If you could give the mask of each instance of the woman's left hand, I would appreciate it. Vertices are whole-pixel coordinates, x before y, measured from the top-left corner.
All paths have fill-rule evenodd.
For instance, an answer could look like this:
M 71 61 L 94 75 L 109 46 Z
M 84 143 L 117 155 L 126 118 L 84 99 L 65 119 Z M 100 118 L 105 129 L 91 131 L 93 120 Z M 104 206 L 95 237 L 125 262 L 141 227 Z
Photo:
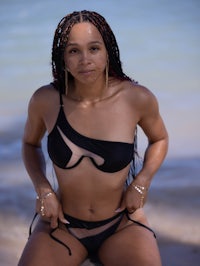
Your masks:
M 139 193 L 135 188 L 130 185 L 129 186 L 124 194 L 120 207 L 116 210 L 116 212 L 120 212 L 124 210 L 124 209 L 128 209 L 126 210 L 130 213 L 136 212 L 135 211 L 143 206 L 146 200 L 147 196 L 147 191 L 145 191 L 145 193 L 143 195 Z M 143 200 L 142 198 L 143 196 Z

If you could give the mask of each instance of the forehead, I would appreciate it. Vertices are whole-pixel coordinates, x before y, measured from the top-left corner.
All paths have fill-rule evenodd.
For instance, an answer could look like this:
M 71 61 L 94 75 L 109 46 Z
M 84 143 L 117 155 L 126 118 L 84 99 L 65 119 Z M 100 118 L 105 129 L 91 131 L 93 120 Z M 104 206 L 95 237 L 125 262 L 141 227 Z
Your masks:
M 94 40 L 103 42 L 103 39 L 99 31 L 98 30 L 92 23 L 88 22 L 81 22 L 76 24 L 72 27 L 72 28 L 69 34 L 68 42 L 80 42 L 83 40 L 94 41 Z

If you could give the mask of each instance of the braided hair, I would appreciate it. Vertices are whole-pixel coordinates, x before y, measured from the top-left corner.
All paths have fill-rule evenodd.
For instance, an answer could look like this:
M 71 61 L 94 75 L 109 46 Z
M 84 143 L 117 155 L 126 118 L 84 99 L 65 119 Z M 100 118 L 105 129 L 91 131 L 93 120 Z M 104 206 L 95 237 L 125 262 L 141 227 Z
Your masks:
M 97 28 L 101 35 L 105 44 L 106 49 L 108 54 L 109 64 L 109 76 L 115 77 L 122 80 L 127 80 L 132 81 L 127 75 L 123 73 L 122 67 L 120 59 L 120 54 L 117 42 L 115 37 L 110 27 L 104 18 L 99 14 L 95 12 L 83 10 L 79 12 L 76 11 L 67 15 L 63 17 L 59 23 L 55 32 L 53 43 L 52 52 L 52 72 L 54 80 L 54 87 L 62 93 L 65 93 L 65 74 L 64 53 L 65 49 L 69 36 L 71 30 L 74 25 L 81 22 L 89 22 L 93 24 Z M 68 80 L 73 79 L 73 78 L 69 72 Z
M 53 43 L 52 52 L 52 72 L 54 80 L 53 81 L 53 86 L 62 94 L 66 93 L 65 76 L 65 71 L 64 54 L 66 45 L 68 41 L 69 35 L 72 28 L 75 24 L 83 22 L 89 22 L 93 24 L 97 28 L 100 33 L 102 37 L 108 54 L 109 68 L 109 76 L 122 80 L 134 81 L 124 73 L 122 69 L 122 65 L 120 59 L 120 54 L 117 42 L 115 36 L 110 27 L 106 21 L 104 17 L 97 13 L 92 11 L 83 10 L 79 12 L 76 11 L 67 15 L 61 19 L 59 23 L 55 32 Z M 134 153 L 131 167 L 126 183 L 129 184 L 134 177 L 136 173 L 136 169 L 137 163 L 136 164 L 137 150 L 137 128 L 136 128 L 134 140 Z M 68 73 L 68 80 L 73 79 L 70 73 Z

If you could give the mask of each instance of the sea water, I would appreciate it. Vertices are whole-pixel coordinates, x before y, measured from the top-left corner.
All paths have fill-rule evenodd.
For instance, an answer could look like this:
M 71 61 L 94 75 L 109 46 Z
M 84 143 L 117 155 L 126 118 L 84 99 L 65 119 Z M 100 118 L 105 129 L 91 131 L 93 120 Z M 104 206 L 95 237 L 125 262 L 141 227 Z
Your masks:
M 21 144 L 21 136 L 27 113 L 28 102 L 33 92 L 39 87 L 52 81 L 51 68 L 51 50 L 54 31 L 61 18 L 71 11 L 85 9 L 97 11 L 104 16 L 115 33 L 120 49 L 121 60 L 125 72 L 140 83 L 149 88 L 158 98 L 160 109 L 170 136 L 170 147 L 168 156 L 200 156 L 200 118 L 200 33 L 199 29 L 200 21 L 200 1 L 196 0 L 123 0 L 103 0 L 99 1 L 91 0 L 57 0 L 37 0 L 33 1 L 17 0 L 0 0 L 0 136 L 0 160 L 19 157 Z

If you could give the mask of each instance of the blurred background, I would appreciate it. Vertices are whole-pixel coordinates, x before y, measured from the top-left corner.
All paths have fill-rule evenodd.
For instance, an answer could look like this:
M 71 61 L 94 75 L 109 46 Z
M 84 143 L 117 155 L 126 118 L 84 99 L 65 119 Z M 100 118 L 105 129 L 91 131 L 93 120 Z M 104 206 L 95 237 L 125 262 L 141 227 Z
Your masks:
M 39 87 L 52 81 L 51 70 L 51 50 L 54 32 L 61 18 L 72 11 L 85 9 L 97 11 L 104 16 L 111 27 L 117 39 L 120 50 L 122 64 L 125 72 L 141 84 L 149 88 L 156 96 L 159 102 L 161 114 L 166 124 L 170 138 L 170 145 L 168 155 L 163 165 L 155 177 L 150 192 L 149 201 L 146 207 L 151 223 L 160 236 L 159 241 L 164 264 L 172 266 L 199 265 L 200 257 L 199 243 L 200 239 L 199 219 L 200 191 L 200 89 L 200 0 L 123 0 L 103 0 L 99 1 L 89 0 L 77 0 L 73 1 L 61 0 L 37 0 L 33 1 L 17 0 L 0 0 L 0 181 L 0 238 L 0 255 L 3 259 L 3 266 L 16 265 L 24 244 L 27 238 L 27 229 L 34 211 L 34 192 L 23 165 L 21 158 L 21 138 L 26 117 L 28 102 L 33 92 Z M 139 147 L 143 150 L 145 141 L 141 131 Z

